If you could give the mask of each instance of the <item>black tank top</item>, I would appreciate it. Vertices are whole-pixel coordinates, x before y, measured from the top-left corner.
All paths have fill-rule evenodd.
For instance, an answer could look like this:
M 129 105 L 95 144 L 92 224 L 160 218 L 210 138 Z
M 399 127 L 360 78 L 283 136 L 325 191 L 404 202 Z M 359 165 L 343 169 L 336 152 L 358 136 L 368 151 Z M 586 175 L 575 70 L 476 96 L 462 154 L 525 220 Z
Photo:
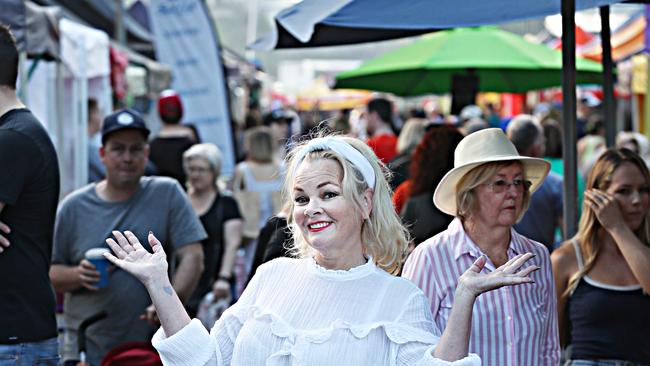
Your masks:
M 650 297 L 643 294 L 640 285 L 626 286 L 615 286 L 603 284 L 588 277 L 584 276 L 568 300 L 568 314 L 571 325 L 570 350 L 570 359 L 610 359 L 623 360 L 650 365 L 650 337 L 647 332 L 650 327 Z M 583 267 L 583 262 L 579 246 L 574 241 L 579 269 Z

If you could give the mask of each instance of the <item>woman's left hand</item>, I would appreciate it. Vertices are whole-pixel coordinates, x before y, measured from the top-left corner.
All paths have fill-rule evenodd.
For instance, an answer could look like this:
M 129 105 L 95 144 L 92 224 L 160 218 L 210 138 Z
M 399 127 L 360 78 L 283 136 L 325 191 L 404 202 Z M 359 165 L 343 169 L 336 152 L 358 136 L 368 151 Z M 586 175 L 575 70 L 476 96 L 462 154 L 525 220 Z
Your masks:
M 482 293 L 502 287 L 527 283 L 534 283 L 534 280 L 528 276 L 533 272 L 539 269 L 540 267 L 533 265 L 519 271 L 525 262 L 535 256 L 531 253 L 520 254 L 512 258 L 508 262 L 489 273 L 485 274 L 480 273 L 487 261 L 487 257 L 483 255 L 477 259 L 469 269 L 459 278 L 457 291 L 467 292 L 470 295 L 476 297 Z
M 601 225 L 607 230 L 619 227 L 621 225 L 625 225 L 616 199 L 611 195 L 604 191 L 596 189 L 591 189 L 585 192 L 585 197 L 588 205 L 592 209 Z

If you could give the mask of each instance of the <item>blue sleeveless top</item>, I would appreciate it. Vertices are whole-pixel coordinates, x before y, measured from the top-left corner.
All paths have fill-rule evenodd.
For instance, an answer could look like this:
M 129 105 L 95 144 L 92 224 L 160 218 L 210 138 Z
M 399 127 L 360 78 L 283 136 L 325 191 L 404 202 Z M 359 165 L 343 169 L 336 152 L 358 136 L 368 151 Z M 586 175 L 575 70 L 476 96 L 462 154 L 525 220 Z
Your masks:
M 608 359 L 623 360 L 650 365 L 650 337 L 647 332 L 650 327 L 650 296 L 643 295 L 641 285 L 623 286 L 616 286 L 604 284 L 594 280 L 585 275 L 580 281 L 568 300 L 568 314 L 571 325 L 570 344 L 570 359 L 574 360 L 583 359 Z M 583 261 L 580 249 L 576 242 L 572 241 L 575 249 L 579 268 L 583 268 Z
M 275 214 L 271 193 L 276 192 L 281 192 L 283 181 L 282 174 L 278 174 L 276 179 L 268 181 L 259 181 L 255 179 L 252 169 L 246 162 L 240 164 L 243 174 L 246 190 L 250 192 L 257 192 L 260 197 L 260 203 L 259 207 L 260 211 L 259 218 L 257 225 L 259 229 L 263 228 L 269 218 Z

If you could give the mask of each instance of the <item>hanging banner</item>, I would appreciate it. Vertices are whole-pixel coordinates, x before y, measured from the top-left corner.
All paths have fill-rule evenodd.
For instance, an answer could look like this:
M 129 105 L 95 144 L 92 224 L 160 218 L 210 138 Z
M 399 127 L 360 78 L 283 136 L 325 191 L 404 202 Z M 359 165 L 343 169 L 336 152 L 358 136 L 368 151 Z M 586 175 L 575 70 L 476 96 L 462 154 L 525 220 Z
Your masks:
M 228 94 L 218 40 L 206 8 L 202 0 L 151 0 L 149 12 L 154 39 L 156 55 L 159 62 L 169 65 L 172 70 L 172 88 L 181 95 L 184 109 L 183 123 L 191 123 L 197 127 L 202 141 L 213 143 L 218 146 L 222 153 L 222 174 L 229 175 L 233 173 L 235 160 L 229 111 Z

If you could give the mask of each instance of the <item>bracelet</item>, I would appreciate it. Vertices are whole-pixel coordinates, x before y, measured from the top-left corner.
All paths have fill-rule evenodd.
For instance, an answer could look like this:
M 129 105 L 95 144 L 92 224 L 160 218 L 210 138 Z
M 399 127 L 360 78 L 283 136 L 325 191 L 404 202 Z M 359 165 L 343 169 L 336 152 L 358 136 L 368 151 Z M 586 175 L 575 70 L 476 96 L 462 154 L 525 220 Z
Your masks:
M 222 280 L 230 283 L 232 281 L 232 277 L 230 276 L 219 275 L 217 278 L 217 280 Z

